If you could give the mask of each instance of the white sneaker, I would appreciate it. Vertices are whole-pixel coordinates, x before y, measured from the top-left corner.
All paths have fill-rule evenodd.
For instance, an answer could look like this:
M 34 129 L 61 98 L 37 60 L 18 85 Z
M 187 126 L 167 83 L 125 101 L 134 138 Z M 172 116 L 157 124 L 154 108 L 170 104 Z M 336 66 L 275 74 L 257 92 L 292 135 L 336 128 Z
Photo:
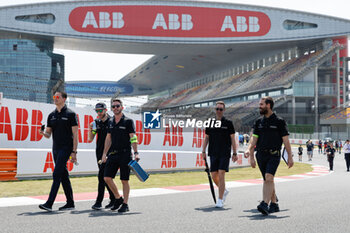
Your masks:
M 224 203 L 226 200 L 226 198 L 229 193 L 229 192 L 226 188 L 223 195 L 223 199 L 222 199 Z
M 218 208 L 222 208 L 223 206 L 223 200 L 222 199 L 218 199 L 216 204 L 215 207 Z

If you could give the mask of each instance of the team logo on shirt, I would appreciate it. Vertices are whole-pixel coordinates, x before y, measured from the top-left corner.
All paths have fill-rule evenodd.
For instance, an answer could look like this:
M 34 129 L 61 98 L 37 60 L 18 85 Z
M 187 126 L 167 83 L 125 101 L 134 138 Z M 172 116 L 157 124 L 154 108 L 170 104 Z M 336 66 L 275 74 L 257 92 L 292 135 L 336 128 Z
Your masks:
M 144 112 L 143 115 L 143 127 L 146 129 L 160 129 L 161 127 L 161 114 L 158 109 L 156 112 Z

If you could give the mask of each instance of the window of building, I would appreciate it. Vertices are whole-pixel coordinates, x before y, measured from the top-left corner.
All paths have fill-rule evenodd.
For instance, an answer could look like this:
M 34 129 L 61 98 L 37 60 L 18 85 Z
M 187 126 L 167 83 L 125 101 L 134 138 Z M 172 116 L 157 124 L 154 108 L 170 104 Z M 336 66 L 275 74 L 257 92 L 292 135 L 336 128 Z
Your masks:
M 283 27 L 287 30 L 293 30 L 308 29 L 317 28 L 318 26 L 317 24 L 305 22 L 292 20 L 285 20 L 283 23 Z
M 275 91 L 269 92 L 269 96 L 271 97 L 281 95 L 281 91 L 279 90 L 280 91 Z
M 50 13 L 45 13 L 47 14 L 41 14 L 29 15 L 25 15 L 17 16 L 16 15 L 15 20 L 20 21 L 35 23 L 48 24 L 53 24 L 55 21 L 55 17 L 54 15 Z

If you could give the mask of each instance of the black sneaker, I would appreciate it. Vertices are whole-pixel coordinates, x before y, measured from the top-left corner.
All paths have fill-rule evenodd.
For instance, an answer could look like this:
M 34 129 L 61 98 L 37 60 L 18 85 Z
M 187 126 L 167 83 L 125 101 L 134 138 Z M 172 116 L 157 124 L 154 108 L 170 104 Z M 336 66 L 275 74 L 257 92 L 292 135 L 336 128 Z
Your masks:
M 273 203 L 271 202 L 269 206 L 269 211 L 268 209 L 269 213 L 273 213 L 278 212 L 280 211 L 278 203 Z
M 128 212 L 129 211 L 128 204 L 125 203 L 124 202 L 118 211 L 119 213 L 124 212 Z
M 39 207 L 40 209 L 45 210 L 49 212 L 52 212 L 52 207 L 46 204 L 46 203 L 44 204 L 40 204 Z
M 120 206 L 121 205 L 122 205 L 124 200 L 123 197 L 118 198 L 120 199 L 116 199 L 114 204 L 112 208 L 110 209 L 113 210 L 117 210 Z
M 95 210 L 101 210 L 102 208 L 102 207 L 101 203 L 95 203 L 91 208 Z
M 262 202 L 257 206 L 258 211 L 262 213 L 263 215 L 267 215 L 269 214 L 267 202 L 266 204 L 264 201 L 260 201 Z
M 114 199 L 112 200 L 110 200 L 109 204 L 108 204 L 104 207 L 107 209 L 109 209 L 113 207 L 116 200 Z
M 75 205 L 73 204 L 67 204 L 69 203 L 66 204 L 63 206 L 59 208 L 59 211 L 74 210 L 75 209 Z

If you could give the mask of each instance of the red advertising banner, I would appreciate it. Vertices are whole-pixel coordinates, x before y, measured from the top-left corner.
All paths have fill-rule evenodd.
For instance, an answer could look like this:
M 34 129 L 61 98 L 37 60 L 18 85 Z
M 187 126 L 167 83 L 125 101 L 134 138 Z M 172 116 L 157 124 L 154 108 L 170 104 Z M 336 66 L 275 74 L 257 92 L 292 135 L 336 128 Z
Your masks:
M 129 36 L 171 37 L 189 37 L 196 38 L 201 37 L 205 38 L 226 37 L 243 37 L 262 36 L 267 34 L 271 27 L 271 22 L 268 16 L 263 12 L 240 10 L 216 8 L 174 6 L 124 5 L 122 6 L 94 6 L 78 7 L 72 10 L 69 16 L 69 23 L 73 29 L 79 32 L 90 33 L 96 33 Z

